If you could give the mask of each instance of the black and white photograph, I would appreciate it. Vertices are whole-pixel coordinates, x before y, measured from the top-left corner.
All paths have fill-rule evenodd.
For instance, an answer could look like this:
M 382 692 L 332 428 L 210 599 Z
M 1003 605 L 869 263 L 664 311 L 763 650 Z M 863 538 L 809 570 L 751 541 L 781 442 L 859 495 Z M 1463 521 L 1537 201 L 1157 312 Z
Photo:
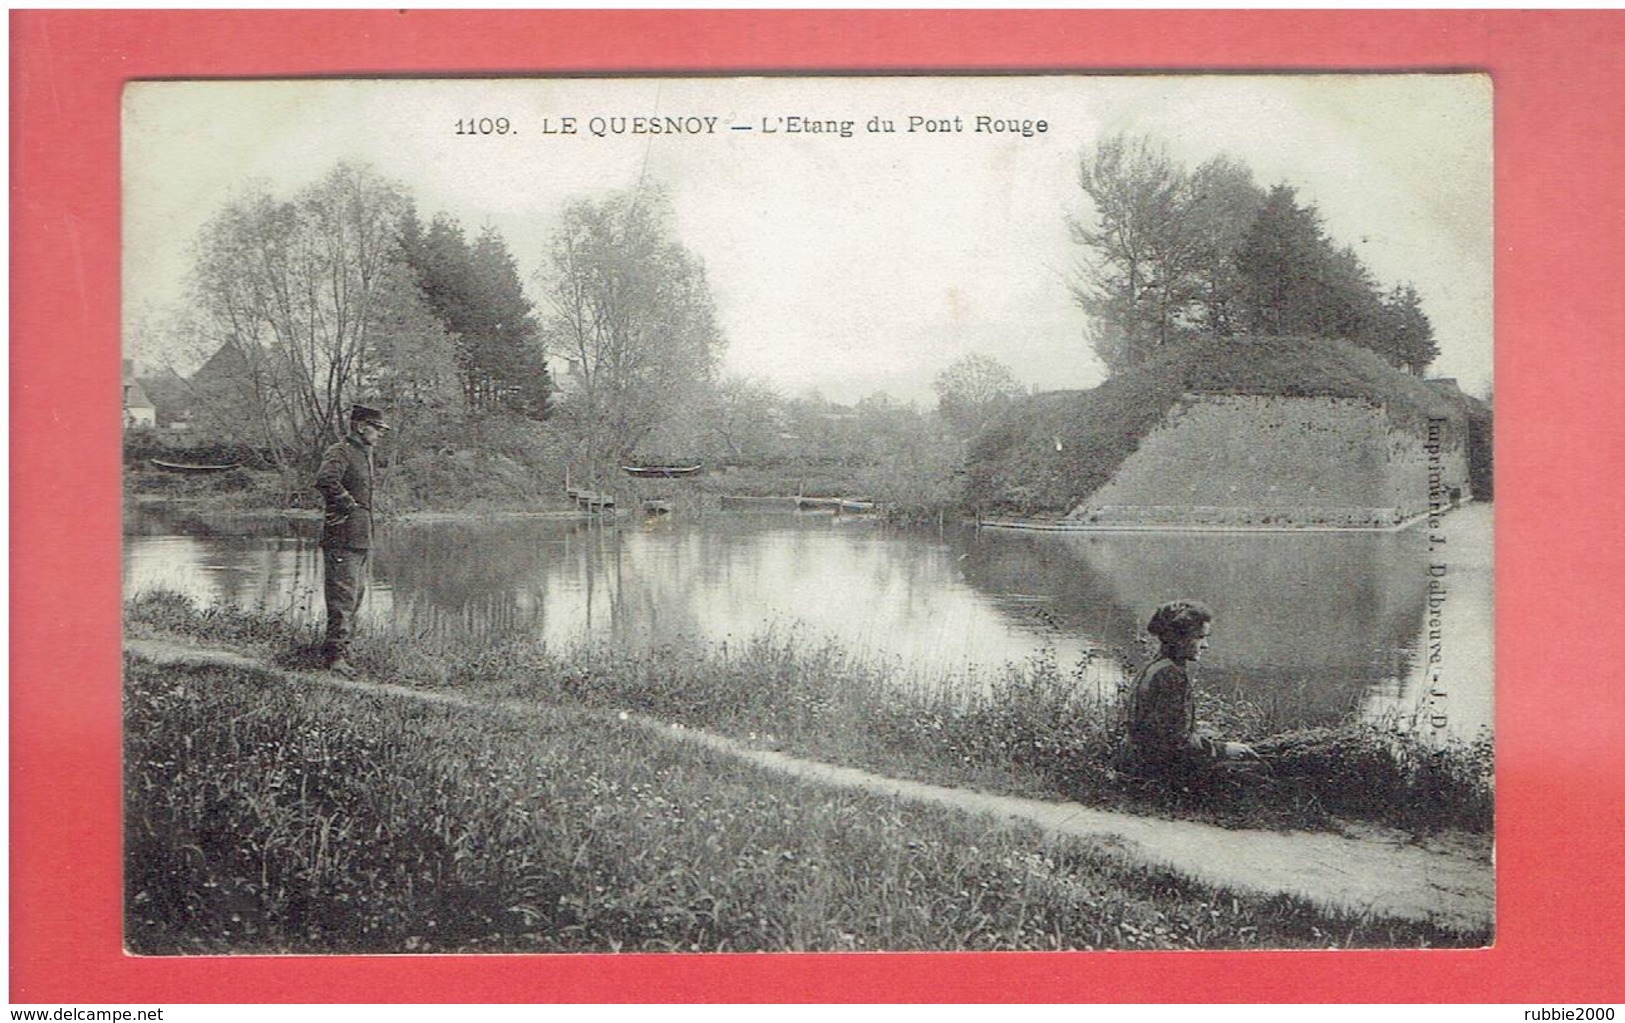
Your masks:
M 123 937 L 134 956 L 1488 948 L 1495 943 L 1493 82 L 1479 73 L 1144 73 L 275 79 L 131 81 L 122 104 Z

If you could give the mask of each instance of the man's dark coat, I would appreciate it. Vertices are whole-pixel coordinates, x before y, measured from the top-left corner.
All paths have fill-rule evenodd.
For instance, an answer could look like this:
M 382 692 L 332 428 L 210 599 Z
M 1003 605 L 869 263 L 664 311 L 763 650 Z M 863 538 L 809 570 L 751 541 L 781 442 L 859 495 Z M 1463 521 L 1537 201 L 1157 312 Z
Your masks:
M 373 539 L 373 469 L 371 451 L 353 435 L 327 449 L 315 478 L 315 487 L 323 495 L 325 506 L 324 524 L 320 544 L 325 548 L 371 549 Z

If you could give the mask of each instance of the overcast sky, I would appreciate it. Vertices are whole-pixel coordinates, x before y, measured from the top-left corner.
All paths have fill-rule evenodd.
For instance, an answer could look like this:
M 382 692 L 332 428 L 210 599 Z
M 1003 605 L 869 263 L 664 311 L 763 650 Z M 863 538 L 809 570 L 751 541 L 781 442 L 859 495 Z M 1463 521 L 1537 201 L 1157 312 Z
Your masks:
M 904 400 L 931 403 L 933 376 L 966 353 L 979 352 L 1007 363 L 1023 383 L 1046 389 L 1094 386 L 1103 377 L 1065 284 L 1077 258 L 1065 218 L 1090 212 L 1075 180 L 1079 153 L 1118 131 L 1155 135 L 1188 167 L 1224 152 L 1250 165 L 1262 186 L 1284 181 L 1318 207 L 1334 240 L 1352 245 L 1385 287 L 1406 280 L 1418 287 L 1443 353 L 1432 370 L 1483 394 L 1492 375 L 1491 95 L 1487 75 L 757 78 L 137 83 L 125 93 L 125 322 L 180 301 L 197 230 L 251 180 L 287 196 L 345 159 L 365 161 L 409 187 L 425 220 L 442 210 L 457 217 L 471 236 L 489 222 L 507 238 L 529 290 L 559 212 L 570 199 L 647 182 L 668 189 L 680 240 L 705 261 L 728 346 L 725 370 L 770 381 L 791 397 L 815 390 L 846 403 L 880 390 Z M 633 135 L 633 117 L 714 118 L 709 134 Z M 977 117 L 1047 122 L 1042 135 L 977 133 Z M 457 134 L 458 120 L 508 117 L 507 135 Z M 792 119 L 853 122 L 851 133 L 787 133 Z M 924 117 L 961 131 L 908 132 L 910 116 Z M 865 131 L 874 116 L 894 123 L 895 134 Z

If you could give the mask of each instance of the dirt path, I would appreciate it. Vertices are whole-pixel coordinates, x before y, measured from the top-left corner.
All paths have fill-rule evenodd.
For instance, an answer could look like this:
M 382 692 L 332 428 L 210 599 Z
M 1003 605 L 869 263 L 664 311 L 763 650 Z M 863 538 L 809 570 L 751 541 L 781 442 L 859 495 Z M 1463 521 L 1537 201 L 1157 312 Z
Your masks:
M 643 718 L 630 718 L 673 739 L 690 742 L 820 784 L 857 788 L 875 793 L 1035 824 L 1054 833 L 1091 839 L 1121 852 L 1124 858 L 1163 865 L 1202 882 L 1265 894 L 1292 893 L 1322 905 L 1435 923 L 1454 929 L 1487 929 L 1493 922 L 1494 872 L 1486 841 L 1462 838 L 1414 842 L 1404 835 L 1372 827 L 1346 834 L 1241 830 L 1093 809 L 1080 804 L 1017 798 L 902 780 L 755 748 L 722 736 Z M 212 663 L 275 671 L 264 662 L 234 651 L 152 639 L 126 639 L 124 647 L 139 657 L 159 663 Z M 458 693 L 422 690 L 314 673 L 299 673 L 336 687 L 472 708 L 491 704 Z

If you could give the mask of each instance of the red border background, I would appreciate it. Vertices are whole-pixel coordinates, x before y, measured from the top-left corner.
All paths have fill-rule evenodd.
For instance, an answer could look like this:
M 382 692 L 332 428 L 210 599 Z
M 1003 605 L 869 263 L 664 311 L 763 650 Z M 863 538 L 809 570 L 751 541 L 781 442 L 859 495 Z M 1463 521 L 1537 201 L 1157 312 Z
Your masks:
M 1620 491 L 1625 290 L 1615 278 L 1625 232 L 1625 23 L 1616 12 L 765 12 L 28 11 L 12 13 L 12 378 L 11 999 L 22 1002 L 987 1001 L 1563 1002 L 1625 1000 L 1625 686 L 1619 685 L 1621 538 L 1601 512 Z M 1437 952 L 356 958 L 136 959 L 120 948 L 119 751 L 119 115 L 122 84 L 139 77 L 498 73 L 1200 69 L 1318 69 L 1485 69 L 1495 76 L 1497 223 L 1499 937 L 1493 950 Z

